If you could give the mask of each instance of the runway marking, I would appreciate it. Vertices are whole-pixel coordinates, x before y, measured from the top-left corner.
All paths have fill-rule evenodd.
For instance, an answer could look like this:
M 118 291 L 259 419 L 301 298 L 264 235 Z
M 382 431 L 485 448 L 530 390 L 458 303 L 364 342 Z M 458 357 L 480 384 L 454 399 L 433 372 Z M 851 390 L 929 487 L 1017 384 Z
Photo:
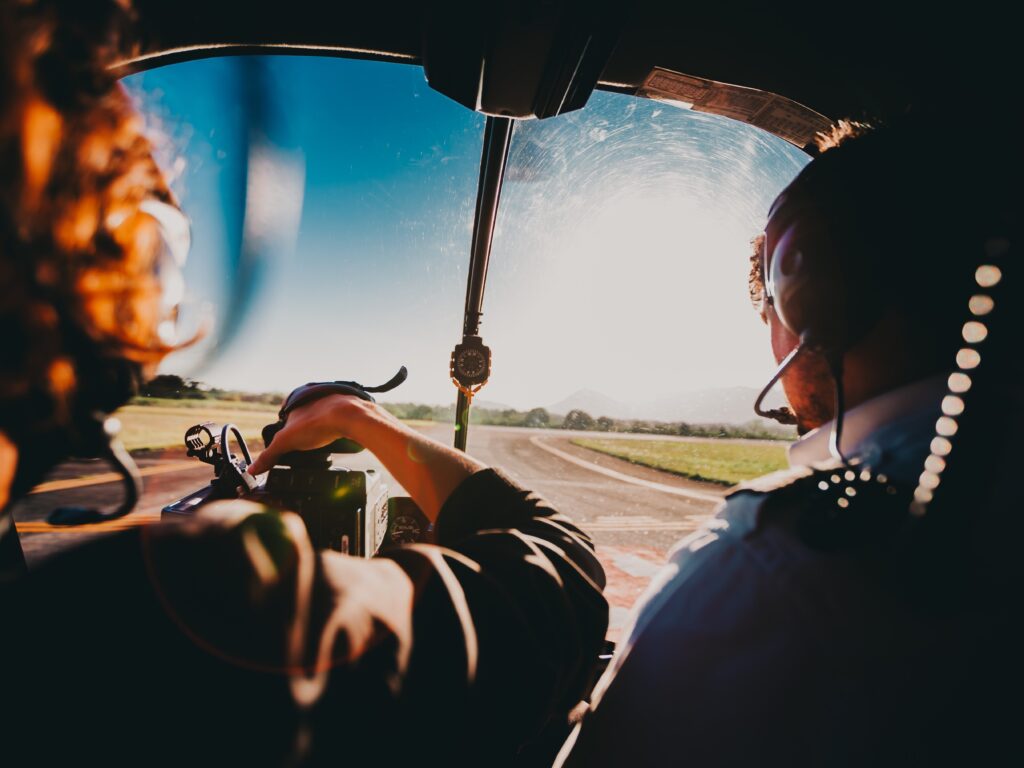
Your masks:
M 644 525 L 626 525 L 596 524 L 580 520 L 579 524 L 587 533 L 602 532 L 643 532 L 658 531 L 681 532 L 690 532 L 696 530 L 698 526 L 694 524 L 665 522 L 660 524 Z
M 620 552 L 613 554 L 612 559 L 616 567 L 631 576 L 638 578 L 650 579 L 662 571 L 665 565 L 664 561 L 653 561 L 632 552 Z
M 592 463 L 547 444 L 538 436 L 532 436 L 529 441 L 535 446 L 573 464 L 605 476 L 660 492 L 702 501 L 720 502 L 724 496 L 659 483 L 635 477 Z
M 30 493 L 38 494 L 121 481 L 121 475 L 114 472 L 107 472 L 83 477 L 49 481 L 36 486 Z M 148 476 L 179 471 L 188 468 L 198 469 L 202 466 L 193 460 L 170 461 L 147 467 L 141 468 L 139 472 L 141 476 Z
M 531 487 L 544 485 L 545 487 L 566 488 L 583 488 L 594 490 L 613 488 L 619 487 L 609 478 L 609 482 L 599 482 L 588 480 L 575 481 L 571 480 L 560 480 L 540 477 L 526 479 L 517 475 L 515 478 L 518 483 L 525 487 Z
M 19 533 L 33 534 L 50 533 L 68 534 L 109 533 L 154 524 L 160 522 L 160 516 L 156 514 L 133 514 L 128 516 L 107 522 L 85 524 L 76 526 L 62 525 L 53 525 L 44 521 L 34 521 L 16 522 L 16 528 Z
M 647 588 L 653 576 L 664 568 L 667 552 L 646 548 L 626 548 L 612 545 L 606 546 L 598 545 L 597 555 L 605 570 L 608 580 L 604 593 L 610 608 L 608 638 L 616 642 L 633 621 L 633 608 L 637 600 Z
M 648 516 L 600 516 L 592 520 L 578 520 L 579 525 L 586 531 L 618 532 L 641 531 L 693 531 L 714 515 L 695 515 L 679 520 L 661 520 Z

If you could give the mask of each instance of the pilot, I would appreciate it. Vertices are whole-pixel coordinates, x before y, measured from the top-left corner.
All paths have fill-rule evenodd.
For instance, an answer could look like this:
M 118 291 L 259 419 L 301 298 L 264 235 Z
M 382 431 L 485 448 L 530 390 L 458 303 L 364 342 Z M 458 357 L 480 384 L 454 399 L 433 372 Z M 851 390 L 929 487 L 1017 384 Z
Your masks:
M 10 506 L 96 427 L 94 412 L 110 413 L 174 347 L 176 265 L 173 219 L 180 216 L 129 99 L 107 69 L 128 19 L 123 2 L 0 2 L 0 146 L 3 158 L 0 199 L 0 530 L 5 578 L 0 582 L 1 750 L 3 765 L 84 763 L 205 765 L 384 764 L 429 760 L 442 765 L 501 765 L 550 720 L 568 712 L 586 691 L 608 625 L 602 573 L 589 538 L 564 517 L 493 469 L 411 430 L 370 402 L 337 394 L 297 410 L 255 468 L 268 467 L 277 451 L 325 444 L 344 434 L 371 449 L 435 524 L 437 545 L 409 545 L 369 561 L 314 551 L 299 517 L 241 500 L 210 509 L 189 525 L 140 527 L 100 537 L 25 571 Z
M 680 541 L 636 609 L 633 624 L 556 763 L 561 766 L 946 764 L 948 759 L 996 756 L 998 699 L 980 693 L 1000 686 L 1009 656 L 1000 656 L 991 614 L 993 595 L 963 597 L 974 554 L 957 535 L 946 558 L 920 526 L 946 456 L 957 461 L 955 426 L 944 414 L 958 410 L 958 400 L 945 398 L 970 384 L 955 362 L 971 368 L 970 328 L 963 324 L 992 307 L 979 287 L 997 276 L 976 271 L 1003 246 L 984 232 L 994 208 L 989 161 L 970 156 L 936 122 L 908 118 L 876 129 L 845 122 L 822 140 L 821 152 L 774 201 L 764 233 L 755 240 L 751 292 L 765 321 L 791 411 L 801 436 L 789 449 L 790 469 L 733 489 L 709 525 Z M 977 514 L 977 499 L 964 498 L 959 511 Z

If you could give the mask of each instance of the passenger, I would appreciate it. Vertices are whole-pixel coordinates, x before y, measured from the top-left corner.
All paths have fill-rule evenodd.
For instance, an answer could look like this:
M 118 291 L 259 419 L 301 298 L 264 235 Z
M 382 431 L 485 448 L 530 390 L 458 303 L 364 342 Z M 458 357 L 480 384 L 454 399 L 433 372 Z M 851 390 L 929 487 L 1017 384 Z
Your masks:
M 1001 203 L 987 177 L 991 161 L 971 155 L 946 131 L 910 119 L 874 130 L 848 122 L 823 140 L 825 150 L 777 197 L 753 257 L 752 287 L 780 365 L 802 342 L 805 346 L 781 380 L 803 436 L 789 448 L 790 469 L 734 489 L 709 525 L 680 542 L 640 603 L 631 629 L 595 690 L 590 708 L 559 755 L 559 766 L 947 764 L 989 762 L 1016 731 L 996 726 L 1003 700 L 994 695 L 1014 665 L 995 618 L 1013 605 L 1013 597 L 977 589 L 967 580 L 979 564 L 978 540 L 954 541 L 948 553 L 911 523 L 910 504 L 930 449 L 958 347 L 989 225 Z M 843 469 L 828 445 L 836 412 L 832 371 L 838 367 L 847 401 L 840 453 L 859 465 Z M 803 274 L 802 295 L 765 296 L 765 272 L 786 283 Z M 975 498 L 958 498 L 962 536 L 976 529 L 962 513 L 979 514 Z M 839 362 L 815 351 L 814 342 L 839 338 Z M 979 538 L 985 553 L 999 532 L 992 529 Z
M 501 765 L 552 718 L 563 716 L 584 696 L 608 625 L 602 573 L 589 538 L 565 518 L 491 468 L 411 430 L 371 403 L 335 394 L 296 411 L 259 463 L 264 468 L 277 450 L 322 444 L 345 434 L 370 449 L 436 523 L 437 545 L 408 546 L 367 561 L 313 550 L 300 518 L 245 502 L 228 502 L 192 524 L 131 529 L 92 541 L 19 576 L 11 505 L 72 450 L 97 411 L 110 413 L 172 348 L 165 327 L 175 313 L 160 302 L 168 298 L 159 220 L 174 203 L 128 98 L 108 70 L 127 16 L 121 2 L 0 2 L 0 151 L 4 160 L 0 190 L 0 533 L 11 580 L 0 584 L 0 699 L 0 764 L 225 765 L 368 764 Z

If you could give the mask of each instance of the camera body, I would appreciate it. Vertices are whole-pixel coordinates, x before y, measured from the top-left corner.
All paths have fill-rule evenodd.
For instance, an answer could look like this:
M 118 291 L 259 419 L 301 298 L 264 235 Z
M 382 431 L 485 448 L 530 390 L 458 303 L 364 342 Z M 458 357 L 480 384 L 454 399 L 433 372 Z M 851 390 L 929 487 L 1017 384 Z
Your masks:
M 191 516 L 206 503 L 217 500 L 242 498 L 297 513 L 303 520 L 315 549 L 336 551 L 355 556 L 371 557 L 383 547 L 429 540 L 431 525 L 420 509 L 407 497 L 389 497 L 387 484 L 379 471 L 372 469 L 358 470 L 336 465 L 329 448 L 316 451 L 286 454 L 266 475 L 262 482 L 246 472 L 251 459 L 244 440 L 234 426 L 204 422 L 186 431 L 185 444 L 189 455 L 213 466 L 214 477 L 208 485 L 164 507 L 161 519 L 172 520 Z M 231 434 L 237 438 L 239 453 L 233 453 L 227 443 Z
M 363 447 L 343 437 L 319 449 L 284 453 L 262 481 L 246 472 L 252 460 L 243 437 L 234 425 L 205 422 L 187 429 L 184 440 L 188 455 L 214 467 L 214 478 L 209 485 L 162 508 L 162 518 L 171 519 L 191 515 L 206 502 L 223 499 L 244 498 L 297 513 L 302 517 L 314 547 L 370 558 L 382 547 L 428 540 L 431 528 L 429 520 L 408 497 L 389 498 L 388 489 L 380 472 L 374 469 L 356 470 L 335 465 L 335 455 L 359 453 Z M 269 446 L 294 409 L 321 397 L 336 394 L 358 397 L 373 402 L 370 392 L 387 392 L 405 381 L 407 371 L 404 365 L 391 380 L 377 387 L 366 387 L 358 383 L 337 381 L 306 384 L 293 391 L 281 406 L 278 420 L 262 429 L 263 442 Z M 238 454 L 232 452 L 229 443 L 232 434 L 237 442 Z
M 318 549 L 329 549 L 357 556 L 372 556 L 384 544 L 389 525 L 388 488 L 377 470 L 354 470 L 332 465 L 324 467 L 304 467 L 276 466 L 270 470 L 263 490 L 247 496 L 273 506 L 290 510 L 300 515 L 305 523 L 313 544 Z

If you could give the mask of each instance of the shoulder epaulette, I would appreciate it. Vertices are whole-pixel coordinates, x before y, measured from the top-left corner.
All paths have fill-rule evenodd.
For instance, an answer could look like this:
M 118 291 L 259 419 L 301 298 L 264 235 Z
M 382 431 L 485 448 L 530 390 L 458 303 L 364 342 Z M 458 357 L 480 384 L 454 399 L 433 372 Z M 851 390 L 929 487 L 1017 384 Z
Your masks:
M 781 470 L 749 480 L 734 487 L 726 494 L 726 498 L 738 493 L 746 491 L 757 493 L 769 493 L 793 485 L 802 479 L 811 475 L 813 471 L 810 467 L 800 466 Z
M 745 491 L 761 495 L 762 500 L 757 503 L 755 513 L 758 520 L 772 508 L 777 520 L 789 520 L 806 542 L 815 548 L 832 549 L 863 545 L 880 538 L 906 517 L 911 491 L 895 483 L 886 475 L 858 462 L 846 463 L 830 460 L 811 465 L 782 470 L 742 484 L 731 491 L 730 496 Z M 778 504 L 766 505 L 769 498 L 777 500 Z

